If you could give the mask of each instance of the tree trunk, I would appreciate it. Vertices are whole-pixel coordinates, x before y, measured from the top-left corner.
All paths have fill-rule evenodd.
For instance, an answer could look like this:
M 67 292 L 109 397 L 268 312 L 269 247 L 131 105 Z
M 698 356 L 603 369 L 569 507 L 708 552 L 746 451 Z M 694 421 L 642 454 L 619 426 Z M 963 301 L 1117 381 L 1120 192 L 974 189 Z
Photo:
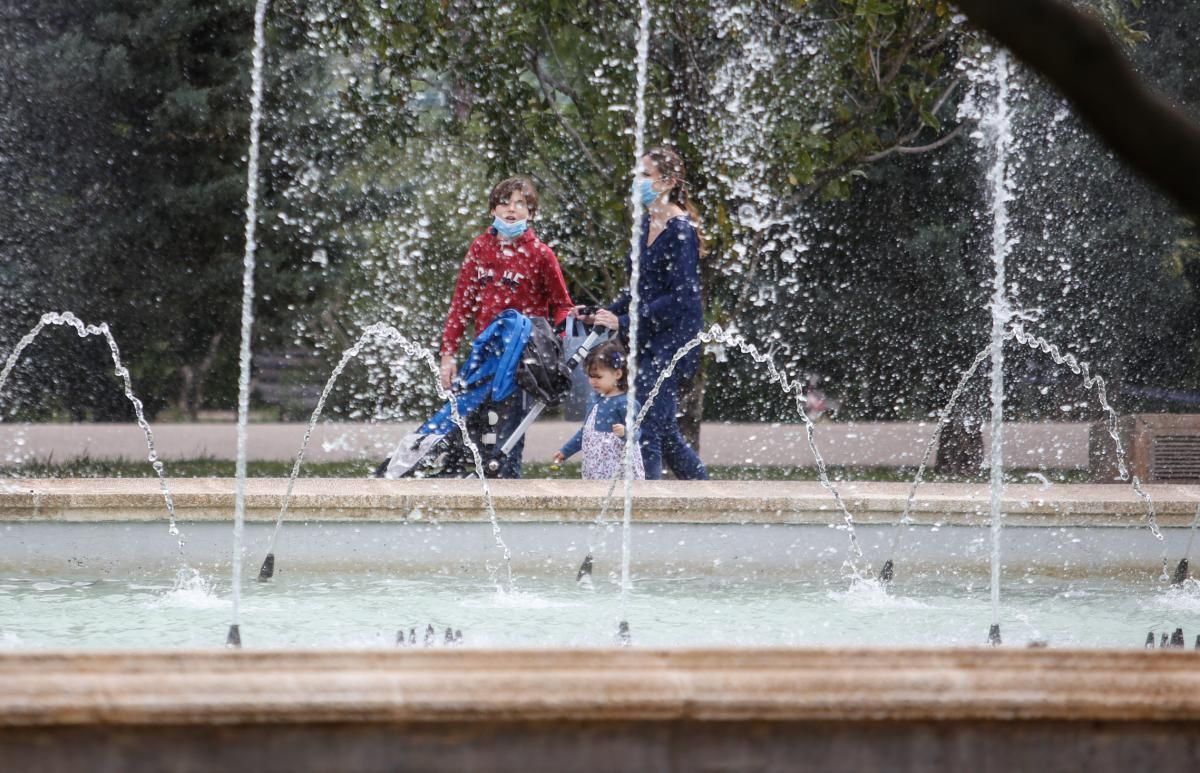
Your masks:
M 939 439 L 935 468 L 938 474 L 973 477 L 978 476 L 982 470 L 984 448 L 982 429 L 982 418 L 972 413 L 954 417 L 944 426 Z
M 179 409 L 187 421 L 197 421 L 198 413 L 203 404 L 207 378 L 215 363 L 223 336 L 223 332 L 217 332 L 212 337 L 204 357 L 194 365 L 188 364 L 180 368 L 182 382 L 179 401 Z
M 182 418 L 187 421 L 195 421 L 197 417 L 197 409 L 194 399 L 195 369 L 190 365 L 183 365 L 180 369 L 181 383 L 178 403 Z

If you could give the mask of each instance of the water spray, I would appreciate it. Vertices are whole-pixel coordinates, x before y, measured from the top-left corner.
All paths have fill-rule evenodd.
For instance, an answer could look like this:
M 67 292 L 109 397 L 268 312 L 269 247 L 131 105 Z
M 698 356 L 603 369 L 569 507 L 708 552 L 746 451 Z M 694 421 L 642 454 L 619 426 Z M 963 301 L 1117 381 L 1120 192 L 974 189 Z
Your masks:
M 437 365 L 428 349 L 410 341 L 392 326 L 380 322 L 367 327 L 352 346 L 346 350 L 328 378 L 316 405 L 310 416 L 302 443 L 295 460 L 286 490 L 267 549 L 267 554 L 261 567 L 258 579 L 263 582 L 273 578 L 275 567 L 275 545 L 290 503 L 291 497 L 313 432 L 327 400 L 336 382 L 351 360 L 360 354 L 363 347 L 370 341 L 392 339 L 399 343 L 408 356 L 419 360 L 423 354 L 428 366 L 435 375 L 438 371 Z M 440 398 L 448 396 L 452 404 L 452 414 L 460 428 L 465 430 L 465 425 L 458 421 L 457 407 L 452 393 L 445 393 L 437 383 Z
M 926 446 L 913 481 L 910 486 L 904 509 L 900 518 L 893 529 L 894 534 L 888 555 L 878 575 L 878 581 L 882 584 L 891 583 L 894 579 L 894 562 L 905 528 L 911 524 L 910 515 L 914 504 L 917 488 L 921 483 L 934 447 L 967 385 L 980 366 L 990 356 L 990 347 L 982 350 L 977 354 L 969 367 L 963 372 L 949 400 L 939 414 L 938 423 Z M 1010 332 L 1007 337 L 1012 337 Z
M 763 353 L 739 334 L 727 331 L 715 323 L 678 349 L 662 372 L 644 402 L 635 420 L 630 424 L 629 437 L 635 436 L 664 383 L 673 373 L 679 362 L 691 351 L 702 344 L 721 343 L 749 356 L 755 363 L 766 366 L 769 382 L 779 384 L 784 393 L 792 396 L 797 412 L 805 427 L 807 444 L 815 462 L 820 484 L 832 495 L 849 537 L 849 563 L 857 579 L 865 579 L 871 574 L 869 563 L 864 571 L 859 564 L 865 557 L 858 541 L 854 518 L 835 484 L 829 479 L 826 465 L 815 441 L 815 425 L 805 408 L 807 401 L 803 383 L 777 367 L 770 353 Z M 603 529 L 607 524 L 606 516 L 618 481 L 623 478 L 617 473 L 612 479 L 598 515 L 591 528 L 592 534 L 597 529 Z M 587 556 L 577 575 L 578 580 L 592 569 L 588 560 L 596 552 L 589 536 Z
M 167 482 L 164 464 L 159 458 L 151 428 L 145 416 L 143 402 L 134 394 L 129 369 L 123 364 L 119 347 L 107 324 L 103 323 L 98 325 L 86 324 L 70 311 L 44 313 L 34 327 L 20 339 L 8 356 L 0 373 L 0 394 L 24 351 L 48 325 L 72 327 L 80 338 L 99 335 L 105 339 L 113 362 L 114 374 L 121 379 L 124 393 L 133 408 L 138 426 L 143 432 L 148 450 L 147 458 L 157 475 L 168 512 L 169 521 L 168 534 L 178 536 L 179 532 L 176 522 L 176 510 Z M 184 544 L 181 538 L 179 545 L 181 553 Z
M 389 340 L 398 344 L 409 358 L 424 361 L 436 378 L 438 366 L 431 352 L 425 347 L 409 339 L 392 326 L 384 323 L 375 323 L 363 330 L 355 344 L 345 351 L 327 381 L 309 420 L 301 446 L 294 463 L 289 481 L 258 578 L 261 583 L 270 580 L 275 572 L 275 545 L 290 504 L 291 497 L 314 429 L 330 393 L 344 370 L 368 342 Z M 440 399 L 448 401 L 451 406 L 451 419 L 458 428 L 465 444 L 472 453 L 483 489 L 484 499 L 497 545 L 502 551 L 507 569 L 508 589 L 513 589 L 510 552 L 501 535 L 490 488 L 483 473 L 483 461 L 477 446 L 470 438 L 465 418 L 460 414 L 455 394 L 442 388 L 435 378 L 435 388 Z

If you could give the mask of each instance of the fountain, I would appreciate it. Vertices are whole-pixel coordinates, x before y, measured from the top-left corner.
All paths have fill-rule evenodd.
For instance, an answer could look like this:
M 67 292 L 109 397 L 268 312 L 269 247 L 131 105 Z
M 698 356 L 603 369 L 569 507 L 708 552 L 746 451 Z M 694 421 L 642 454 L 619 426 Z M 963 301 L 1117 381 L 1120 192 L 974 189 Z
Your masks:
M 714 324 L 681 349 L 629 425 L 633 433 L 676 363 L 697 346 L 719 345 L 791 400 L 817 467 L 818 482 L 633 483 L 625 473 L 619 547 L 607 543 L 616 481 L 488 482 L 476 448 L 477 481 L 306 480 L 299 477 L 310 437 L 337 379 L 367 345 L 388 342 L 437 371 L 415 336 L 383 322 L 367 326 L 335 366 L 312 413 L 287 483 L 245 478 L 265 0 L 255 7 L 255 49 L 243 285 L 236 480 L 168 482 L 108 326 L 86 326 L 71 314 L 49 315 L 8 358 L 0 385 L 44 324 L 72 324 L 80 335 L 104 335 L 144 431 L 174 534 L 176 519 L 188 525 L 188 562 L 203 569 L 196 582 L 174 582 L 180 557 L 161 540 L 161 505 L 142 482 L 22 481 L 0 493 L 0 508 L 11 514 L 0 543 L 0 650 L 1 750 L 19 765 L 83 759 L 105 745 L 117 769 L 141 760 L 204 759 L 212 764 L 377 769 L 402 758 L 419 769 L 526 768 L 536 753 L 546 766 L 659 768 L 710 764 L 717 753 L 752 769 L 802 757 L 818 768 L 921 767 L 935 751 L 912 739 L 942 734 L 937 754 L 952 769 L 984 755 L 1063 769 L 1088 751 L 1087 735 L 1118 751 L 1085 763 L 1103 771 L 1141 762 L 1167 768 L 1190 755 L 1190 727 L 1200 716 L 1194 653 L 1144 652 L 1144 648 L 1181 649 L 1198 627 L 1195 586 L 1186 571 L 1200 510 L 1186 491 L 1142 486 L 1045 490 L 1004 480 L 1004 345 L 1013 343 L 1046 355 L 1095 390 L 1126 473 L 1105 383 L 1082 362 L 1027 328 L 1006 292 L 1009 101 L 1006 54 L 996 57 L 991 196 L 993 276 L 990 347 L 969 363 L 939 419 L 911 486 L 834 480 L 825 465 L 801 376 L 776 363 L 765 343 Z M 925 464 L 967 381 L 991 358 L 990 485 L 929 484 L 917 498 Z M 651 12 L 641 0 L 638 19 L 634 158 L 642 157 Z M 243 556 L 249 546 L 266 548 L 259 582 L 243 589 Z M 1170 589 L 1151 571 L 1170 549 L 1183 556 Z M 241 652 L 220 652 L 212 635 L 231 613 L 226 643 Z M 637 287 L 639 204 L 634 197 L 633 287 Z M 498 583 L 490 558 L 503 553 L 508 582 Z M 233 552 L 224 544 L 232 510 Z M 971 622 L 988 618 L 987 640 Z M 228 568 L 228 590 L 213 580 Z M 631 305 L 635 352 L 637 295 Z

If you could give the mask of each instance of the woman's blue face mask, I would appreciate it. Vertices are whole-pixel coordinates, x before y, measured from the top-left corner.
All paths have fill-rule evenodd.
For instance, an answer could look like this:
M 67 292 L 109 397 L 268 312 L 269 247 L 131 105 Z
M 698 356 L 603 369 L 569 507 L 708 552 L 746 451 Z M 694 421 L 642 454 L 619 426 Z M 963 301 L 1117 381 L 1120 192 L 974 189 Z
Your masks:
M 636 193 L 644 207 L 652 204 L 661 194 L 653 189 L 653 180 L 643 178 L 639 180 L 636 186 Z
M 511 240 L 523 234 L 527 228 L 527 220 L 522 220 L 511 223 L 505 221 L 499 217 L 496 217 L 493 223 L 493 227 L 499 236 L 505 239 Z

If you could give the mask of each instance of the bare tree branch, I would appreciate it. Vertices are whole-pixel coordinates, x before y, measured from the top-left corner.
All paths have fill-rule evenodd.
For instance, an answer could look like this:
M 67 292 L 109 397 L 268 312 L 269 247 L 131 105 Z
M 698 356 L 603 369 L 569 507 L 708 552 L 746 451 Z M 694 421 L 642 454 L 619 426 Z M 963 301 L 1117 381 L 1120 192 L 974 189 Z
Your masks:
M 933 142 L 919 146 L 913 146 L 898 144 L 866 157 L 865 162 L 875 162 L 896 153 L 912 155 L 928 152 L 944 146 L 959 136 L 967 125 L 964 123 L 959 125 L 944 136 Z
M 612 172 L 600 163 L 591 149 L 575 129 L 565 119 L 558 108 L 555 94 L 551 89 L 543 75 L 538 52 L 530 50 L 529 55 L 531 68 L 534 72 L 542 92 L 550 106 L 552 111 L 561 127 L 572 139 L 596 172 L 607 182 L 612 183 Z

